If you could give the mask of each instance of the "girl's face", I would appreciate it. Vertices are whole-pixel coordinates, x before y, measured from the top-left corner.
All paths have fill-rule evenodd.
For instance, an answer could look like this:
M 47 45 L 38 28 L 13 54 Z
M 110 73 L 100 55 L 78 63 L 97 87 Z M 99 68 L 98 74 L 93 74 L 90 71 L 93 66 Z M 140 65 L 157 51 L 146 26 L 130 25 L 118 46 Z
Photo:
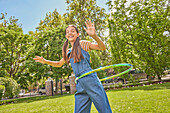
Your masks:
M 70 26 L 66 29 L 66 33 L 65 37 L 71 42 L 76 42 L 74 41 L 78 38 L 76 37 L 79 37 L 79 33 L 77 33 L 76 29 L 74 27 Z

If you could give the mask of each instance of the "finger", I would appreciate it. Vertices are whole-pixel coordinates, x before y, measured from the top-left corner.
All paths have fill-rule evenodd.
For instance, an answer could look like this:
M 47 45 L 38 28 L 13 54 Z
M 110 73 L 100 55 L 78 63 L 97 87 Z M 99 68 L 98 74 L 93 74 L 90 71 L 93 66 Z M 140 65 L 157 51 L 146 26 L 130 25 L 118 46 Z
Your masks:
M 91 20 L 89 20 L 89 26 L 92 27 Z
M 39 58 L 33 58 L 33 60 L 39 60 Z
M 86 20 L 87 25 L 89 26 L 89 22 L 90 21 Z
M 86 21 L 85 23 L 86 27 L 89 27 Z
M 87 33 L 87 29 L 85 28 L 84 29 Z
M 41 61 L 39 60 L 34 61 L 36 62 L 40 62 L 41 64 Z
M 39 56 L 34 56 L 36 57 L 34 58 L 41 59 L 41 57 Z
M 42 57 L 41 55 L 41 59 L 45 59 Z
M 89 27 L 89 22 L 90 21 L 86 20 L 87 27 Z

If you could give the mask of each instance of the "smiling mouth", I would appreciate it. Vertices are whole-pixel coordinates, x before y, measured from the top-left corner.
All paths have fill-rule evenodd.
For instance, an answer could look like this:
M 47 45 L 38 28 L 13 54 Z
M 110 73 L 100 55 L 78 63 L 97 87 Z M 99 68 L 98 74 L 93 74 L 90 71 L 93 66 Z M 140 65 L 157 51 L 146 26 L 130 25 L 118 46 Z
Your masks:
M 69 38 L 73 38 L 73 36 L 69 36 Z

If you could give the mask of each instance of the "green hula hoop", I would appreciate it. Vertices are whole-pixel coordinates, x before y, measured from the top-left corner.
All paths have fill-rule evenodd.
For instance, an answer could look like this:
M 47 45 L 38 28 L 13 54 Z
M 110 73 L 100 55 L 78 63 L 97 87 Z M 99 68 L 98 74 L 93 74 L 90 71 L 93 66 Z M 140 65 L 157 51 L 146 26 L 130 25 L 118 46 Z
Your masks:
M 83 77 L 92 73 L 107 69 L 112 68 L 126 66 L 130 66 L 130 68 L 122 72 L 112 76 L 100 79 L 100 81 L 104 81 L 112 78 L 117 77 L 126 73 L 130 71 L 131 69 L 132 71 L 133 65 L 124 63 L 125 64 L 115 64 L 111 65 L 98 68 L 84 74 L 80 76 L 75 79 L 75 84 L 77 80 Z

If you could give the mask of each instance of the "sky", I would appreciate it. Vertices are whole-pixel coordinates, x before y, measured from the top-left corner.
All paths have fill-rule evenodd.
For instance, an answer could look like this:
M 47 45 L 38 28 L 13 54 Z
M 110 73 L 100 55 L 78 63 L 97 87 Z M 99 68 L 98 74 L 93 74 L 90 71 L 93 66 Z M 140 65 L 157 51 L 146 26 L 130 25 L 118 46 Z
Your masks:
M 16 19 L 19 19 L 18 23 L 20 24 L 21 22 L 24 34 L 28 34 L 28 31 L 35 31 L 35 29 L 39 24 L 40 20 L 43 20 L 45 17 L 46 13 L 51 12 L 53 12 L 56 8 L 60 15 L 64 15 L 62 14 L 66 13 L 67 5 L 65 2 L 67 0 L 0 0 L 0 13 L 7 13 L 6 19 L 10 17 L 11 16 L 15 16 Z M 96 0 L 97 5 L 100 7 L 105 8 L 107 14 L 108 12 L 109 14 L 108 5 L 105 3 L 109 0 Z M 2 22 L 1 20 L 0 22 Z

